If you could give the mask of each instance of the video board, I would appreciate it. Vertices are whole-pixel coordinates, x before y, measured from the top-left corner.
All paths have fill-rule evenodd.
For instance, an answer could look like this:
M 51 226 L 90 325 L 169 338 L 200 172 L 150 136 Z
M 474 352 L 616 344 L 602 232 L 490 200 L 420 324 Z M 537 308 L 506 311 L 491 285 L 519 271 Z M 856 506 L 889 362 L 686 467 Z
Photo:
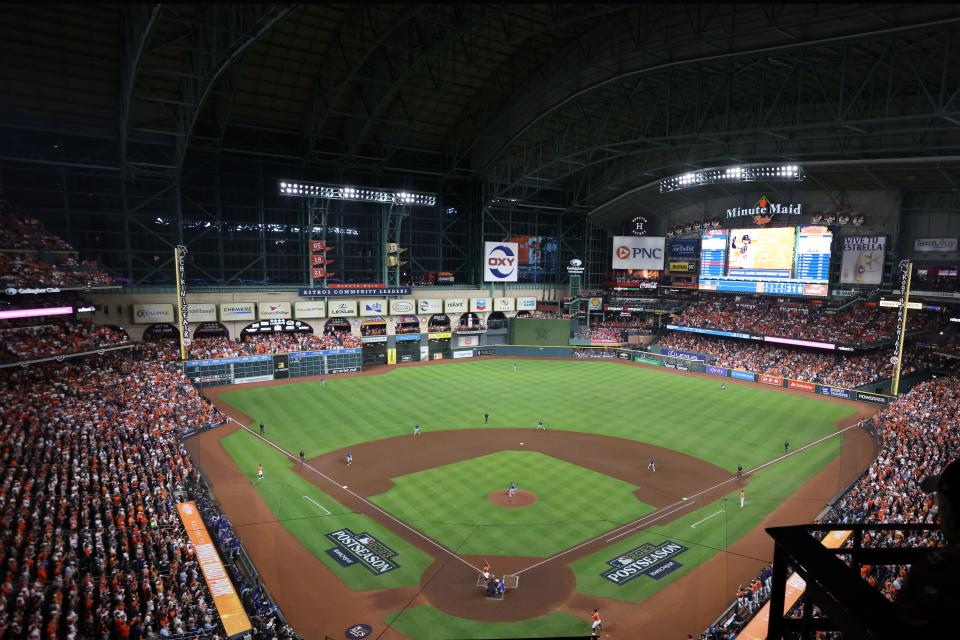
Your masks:
M 809 296 L 824 297 L 828 295 L 829 265 L 833 235 L 827 226 L 801 226 L 795 227 L 737 229 L 708 229 L 702 233 L 699 284 L 700 290 L 755 294 Z

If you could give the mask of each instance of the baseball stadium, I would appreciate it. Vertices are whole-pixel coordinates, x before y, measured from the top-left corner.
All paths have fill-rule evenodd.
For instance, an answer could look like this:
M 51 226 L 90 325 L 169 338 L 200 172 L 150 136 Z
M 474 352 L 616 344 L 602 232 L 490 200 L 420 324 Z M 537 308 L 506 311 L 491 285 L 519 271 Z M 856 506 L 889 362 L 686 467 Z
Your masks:
M 956 4 L 227 4 L 20 4 L 0 7 L 0 639 L 59 640 L 461 640 L 563 638 L 698 640 L 949 638 L 960 593 L 960 12 Z

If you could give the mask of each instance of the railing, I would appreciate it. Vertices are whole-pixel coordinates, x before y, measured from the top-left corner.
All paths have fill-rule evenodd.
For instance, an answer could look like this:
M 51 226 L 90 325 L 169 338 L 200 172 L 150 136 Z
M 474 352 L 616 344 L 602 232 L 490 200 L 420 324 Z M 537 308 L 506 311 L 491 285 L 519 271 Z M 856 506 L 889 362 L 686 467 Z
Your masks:
M 826 523 L 769 528 L 765 529 L 775 542 L 768 630 L 766 637 L 770 640 L 789 638 L 813 639 L 818 631 L 841 631 L 845 640 L 865 640 L 879 638 L 915 638 L 898 616 L 891 602 L 859 576 L 860 568 L 866 564 L 878 566 L 912 564 L 931 551 L 926 547 L 863 547 L 864 533 L 876 531 L 896 532 L 939 531 L 939 526 L 931 524 L 848 524 Z M 789 617 L 785 609 L 788 575 L 791 567 L 805 583 L 800 602 L 801 617 Z M 812 533 L 837 530 L 851 531 L 847 545 L 836 548 L 827 548 Z M 814 607 L 821 611 L 824 617 L 814 617 Z

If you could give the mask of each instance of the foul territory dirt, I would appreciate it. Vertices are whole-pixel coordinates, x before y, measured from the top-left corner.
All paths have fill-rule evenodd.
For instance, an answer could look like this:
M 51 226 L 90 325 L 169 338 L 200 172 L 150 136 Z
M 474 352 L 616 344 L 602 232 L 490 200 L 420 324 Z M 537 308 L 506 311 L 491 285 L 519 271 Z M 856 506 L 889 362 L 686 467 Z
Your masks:
M 843 433 L 844 449 L 834 460 L 746 536 L 675 582 L 639 604 L 576 594 L 571 562 L 623 540 L 627 533 L 644 528 L 644 519 L 574 548 L 553 559 L 514 557 L 458 557 L 368 503 L 364 498 L 390 489 L 391 478 L 504 450 L 538 451 L 637 485 L 637 499 L 664 509 L 656 523 L 661 525 L 688 512 L 686 508 L 673 513 L 670 505 L 696 493 L 696 509 L 724 496 L 740 485 L 729 472 L 702 460 L 648 444 L 604 436 L 561 431 L 522 429 L 477 429 L 433 432 L 393 438 L 351 446 L 355 460 L 349 470 L 344 463 L 345 451 L 335 451 L 308 461 L 299 472 L 349 509 L 367 515 L 435 559 L 416 588 L 353 592 L 281 525 L 220 444 L 220 439 L 239 428 L 231 425 L 188 440 L 188 448 L 210 480 L 219 503 L 230 518 L 265 583 L 292 625 L 307 638 L 341 637 L 348 626 L 359 623 L 371 624 L 374 637 L 404 637 L 384 623 L 384 616 L 425 603 L 456 616 L 494 622 L 526 619 L 561 609 L 584 619 L 584 634 L 589 630 L 589 612 L 600 606 L 604 619 L 604 632 L 621 637 L 673 638 L 699 634 L 731 601 L 739 584 L 752 578 L 772 555 L 772 545 L 764 527 L 812 520 L 837 491 L 852 482 L 876 455 L 875 444 L 864 431 L 854 428 Z M 521 572 L 518 589 L 509 591 L 502 602 L 484 598 L 476 576 L 485 559 L 497 575 Z M 247 425 L 251 420 L 218 400 L 219 393 L 235 387 L 209 388 L 204 392 L 231 416 Z M 844 428 L 874 414 L 877 408 L 852 402 L 858 413 L 837 425 Z M 522 506 L 523 491 L 509 504 L 505 488 L 487 497 L 506 507 Z M 645 470 L 649 457 L 656 458 L 657 472 Z M 770 389 L 774 392 L 797 393 L 789 390 Z M 622 361 L 622 366 L 644 366 Z M 398 366 L 425 366 L 425 362 Z M 386 366 L 370 373 L 384 373 Z

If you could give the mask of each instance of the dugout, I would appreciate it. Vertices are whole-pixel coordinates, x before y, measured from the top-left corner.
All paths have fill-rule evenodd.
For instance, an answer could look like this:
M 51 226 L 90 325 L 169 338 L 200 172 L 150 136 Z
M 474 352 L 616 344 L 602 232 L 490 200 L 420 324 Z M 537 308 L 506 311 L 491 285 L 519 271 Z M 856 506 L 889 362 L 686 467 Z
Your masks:
M 364 366 L 383 364 L 387 364 L 387 328 L 385 319 L 379 316 L 375 316 L 361 320 L 360 329 L 362 348 L 362 361 Z

